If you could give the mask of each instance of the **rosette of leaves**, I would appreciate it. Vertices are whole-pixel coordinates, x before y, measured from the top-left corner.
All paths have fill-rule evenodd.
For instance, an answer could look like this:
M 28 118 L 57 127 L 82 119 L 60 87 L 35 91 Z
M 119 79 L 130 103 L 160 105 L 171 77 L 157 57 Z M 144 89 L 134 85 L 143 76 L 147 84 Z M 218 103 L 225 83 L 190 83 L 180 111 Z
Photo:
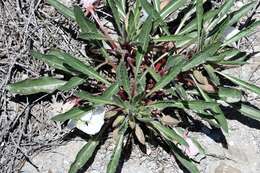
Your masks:
M 75 95 L 80 98 L 82 104 L 61 115 L 54 117 L 55 121 L 77 120 L 92 108 L 102 104 L 107 108 L 104 125 L 100 132 L 90 137 L 89 141 L 79 152 L 69 172 L 74 173 L 80 170 L 91 157 L 99 145 L 102 138 L 112 132 L 115 137 L 115 147 L 107 168 L 108 173 L 116 172 L 126 142 L 132 137 L 144 145 L 148 140 L 158 140 L 167 146 L 179 162 L 190 172 L 195 173 L 199 172 L 194 163 L 193 159 L 187 156 L 180 148 L 189 146 L 184 136 L 178 131 L 178 122 L 183 120 L 178 116 L 180 112 L 185 113 L 187 121 L 191 123 L 194 117 L 215 128 L 220 128 L 224 133 L 228 133 L 228 125 L 223 107 L 233 109 L 253 119 L 260 120 L 260 111 L 255 107 L 243 102 L 242 97 L 245 91 L 253 92 L 260 95 L 260 88 L 252 84 L 221 72 L 225 69 L 244 65 L 249 57 L 233 46 L 237 41 L 253 33 L 260 22 L 255 20 L 231 36 L 227 37 L 226 32 L 230 27 L 236 26 L 242 16 L 246 15 L 257 5 L 254 1 L 235 11 L 229 11 L 234 4 L 234 0 L 227 0 L 217 8 L 208 10 L 204 6 L 204 0 L 189 2 L 185 0 L 170 1 L 162 5 L 160 0 L 137 0 L 133 3 L 123 0 L 106 0 L 104 8 L 111 14 L 106 19 L 111 26 L 109 28 L 103 25 L 95 11 L 90 14 L 94 19 L 84 15 L 84 11 L 80 7 L 68 8 L 56 0 L 47 1 L 56 8 L 62 14 L 79 25 L 80 31 L 78 35 L 79 39 L 86 42 L 91 47 L 88 51 L 88 55 L 93 61 L 92 65 L 88 65 L 71 55 L 60 50 L 51 50 L 44 54 L 32 50 L 33 58 L 41 60 L 66 75 L 67 80 L 50 77 L 43 77 L 36 79 L 31 79 L 8 85 L 10 92 L 26 95 L 42 92 L 67 91 L 77 87 Z M 175 22 L 174 26 L 167 22 L 167 17 L 173 14 L 181 14 L 182 10 L 186 11 L 180 22 Z

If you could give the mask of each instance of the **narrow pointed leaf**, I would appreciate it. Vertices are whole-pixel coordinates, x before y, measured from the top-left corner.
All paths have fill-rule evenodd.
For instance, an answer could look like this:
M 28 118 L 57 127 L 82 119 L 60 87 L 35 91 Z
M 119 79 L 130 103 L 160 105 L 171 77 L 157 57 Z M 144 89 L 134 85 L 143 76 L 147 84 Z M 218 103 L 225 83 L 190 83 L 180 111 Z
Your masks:
M 256 21 L 258 22 L 255 22 L 248 27 L 244 29 L 234 36 L 228 40 L 224 41 L 223 45 L 221 46 L 225 46 L 237 41 L 244 37 L 248 36 L 254 32 L 256 31 L 256 27 L 260 25 L 260 21 Z
M 93 68 L 87 65 L 81 61 L 69 54 L 59 51 L 60 52 L 56 52 L 56 54 L 59 58 L 64 59 L 64 60 L 68 66 L 72 67 L 73 69 L 78 71 L 88 76 L 104 83 L 109 85 L 110 83 Z
M 75 95 L 79 97 L 84 100 L 86 100 L 93 103 L 98 104 L 103 104 L 118 105 L 110 98 L 109 98 L 102 96 L 94 96 L 90 94 L 89 93 L 84 91 L 81 91 L 75 94 Z
M 10 92 L 19 94 L 23 95 L 27 95 L 39 93 L 50 93 L 54 91 L 65 84 L 66 84 L 66 81 L 56 79 L 49 77 L 41 77 L 37 79 L 29 79 L 25 80 L 12 84 L 7 85 L 7 88 Z
M 146 52 L 150 41 L 150 34 L 152 27 L 152 18 L 150 17 L 149 16 L 143 24 L 143 26 L 140 32 L 138 40 L 140 44 L 141 42 L 142 51 L 145 52 Z
M 96 27 L 95 23 L 94 23 L 87 18 L 85 16 L 81 8 L 77 6 L 75 6 L 74 9 L 74 13 L 76 18 L 76 22 L 77 22 L 81 30 L 81 32 L 98 32 L 98 29 Z
M 214 73 L 214 68 L 210 65 L 204 65 L 204 68 L 207 72 L 211 81 L 217 86 L 220 85 L 220 80 L 218 76 Z
M 172 129 L 161 124 L 160 122 L 156 121 L 152 121 L 150 122 L 155 129 L 166 139 L 172 142 L 178 142 L 179 144 L 188 146 L 187 142 Z
M 201 49 L 202 46 L 202 40 L 203 24 L 203 15 L 204 11 L 203 6 L 203 0 L 196 0 L 196 9 L 197 23 L 198 39 L 198 44 Z
M 183 68 L 182 71 L 187 71 L 195 67 L 204 63 L 214 55 L 220 47 L 220 44 L 218 43 L 214 43 L 216 44 L 213 44 L 207 47 L 200 53 L 196 55 L 188 62 L 186 64 Z
M 242 95 L 241 91 L 237 89 L 224 87 L 220 87 L 218 92 L 218 96 L 223 100 L 229 103 L 233 103 L 241 101 L 242 97 Z
M 184 66 L 186 61 L 185 60 L 184 58 L 182 61 L 181 61 L 173 67 L 171 68 L 170 68 L 169 72 L 165 76 L 161 78 L 161 80 L 157 82 L 154 88 L 150 91 L 148 95 L 151 95 L 152 93 L 161 89 L 167 85 L 173 80 L 176 78 L 176 77 L 181 71 Z
M 118 135 L 115 147 L 112 154 L 111 158 L 107 167 L 107 171 L 105 172 L 110 173 L 115 173 L 117 169 L 120 159 L 123 147 L 124 137 L 124 135 L 127 129 L 128 125 L 126 122 L 125 122 L 120 129 L 118 133 Z
M 73 10 L 68 7 L 64 5 L 60 2 L 57 0 L 48 0 L 48 3 L 52 5 L 54 7 L 62 14 L 68 18 L 75 20 L 75 16 L 74 15 Z
M 75 76 L 76 77 L 72 77 L 66 84 L 59 88 L 58 89 L 62 91 L 69 91 L 69 90 L 74 88 L 84 83 L 86 80 L 82 78 Z
M 180 163 L 191 173 L 200 173 L 200 172 L 197 167 L 193 164 L 192 160 L 186 156 L 174 145 L 168 141 L 166 141 L 166 142 L 171 149 L 173 153 Z
M 111 87 L 107 88 L 107 90 L 101 95 L 104 97 L 110 98 L 118 93 L 119 89 L 119 83 L 117 82 L 115 83 L 109 86 Z
M 229 80 L 234 83 L 238 85 L 242 88 L 248 90 L 249 90 L 259 95 L 260 95 L 260 87 L 257 86 L 252 84 L 239 79 L 235 77 L 233 77 L 229 75 L 227 75 L 223 73 L 216 71 L 216 72 Z
M 32 51 L 31 54 L 34 57 L 32 58 L 38 59 L 46 63 L 52 67 L 56 69 L 64 71 L 68 73 L 73 74 L 73 72 L 72 72 L 65 67 L 64 64 L 64 59 L 59 58 L 54 55 L 46 54 L 48 55 L 42 54 L 36 51 Z
M 99 141 L 94 139 L 90 139 L 86 145 L 84 145 L 84 146 L 78 153 L 75 160 L 72 164 L 70 168 L 69 173 L 77 173 L 87 162 L 92 156 L 94 153 L 99 143 Z
M 123 86 L 124 89 L 127 93 L 130 98 L 131 94 L 130 85 L 130 80 L 128 75 L 128 71 L 127 70 L 124 62 L 121 62 L 118 67 L 117 71 L 116 75 L 117 73 L 117 80 L 121 86 Z
M 260 110 L 256 108 L 243 104 L 241 104 L 241 107 L 237 110 L 240 112 L 244 115 L 250 118 L 260 121 Z
M 169 2 L 161 11 L 160 15 L 162 19 L 164 19 L 171 14 L 177 10 L 185 4 L 187 0 L 173 0 Z
M 50 118 L 54 121 L 64 122 L 70 119 L 74 120 L 78 120 L 88 112 L 92 109 L 94 108 L 91 107 L 75 107 L 66 112 L 55 116 L 56 117 Z

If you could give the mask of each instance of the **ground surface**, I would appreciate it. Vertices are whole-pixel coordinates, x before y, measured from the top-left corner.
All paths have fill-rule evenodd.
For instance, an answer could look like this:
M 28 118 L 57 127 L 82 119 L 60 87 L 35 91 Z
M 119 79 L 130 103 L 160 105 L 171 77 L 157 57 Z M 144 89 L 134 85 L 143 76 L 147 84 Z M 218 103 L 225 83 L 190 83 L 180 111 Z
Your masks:
M 73 34 L 69 34 L 66 30 L 75 28 L 75 25 L 68 22 L 42 0 L 26 0 L 22 1 L 6 0 L 0 0 L 0 100 L 0 172 L 17 172 L 34 173 L 38 171 L 42 173 L 65 173 L 74 159 L 78 151 L 86 142 L 79 137 L 71 136 L 63 137 L 69 134 L 69 130 L 63 128 L 58 124 L 51 122 L 50 118 L 60 111 L 60 102 L 71 96 L 58 93 L 54 96 L 44 95 L 40 95 L 36 98 L 31 98 L 25 99 L 17 97 L 13 98 L 11 94 L 6 91 L 6 84 L 12 82 L 32 77 L 37 77 L 41 75 L 45 72 L 52 73 L 49 67 L 38 61 L 32 60 L 29 54 L 30 49 L 35 49 L 43 51 L 55 47 L 65 50 L 85 60 L 86 60 L 84 45 L 76 40 Z M 260 172 L 260 123 L 231 113 L 229 117 L 230 134 L 226 136 L 226 141 L 228 145 L 228 150 L 222 146 L 223 138 L 218 131 L 212 131 L 206 128 L 199 132 L 192 132 L 191 135 L 198 139 L 198 140 L 206 150 L 209 156 L 201 161 L 198 166 L 202 173 L 256 173 Z M 148 149 L 146 153 L 141 152 L 138 146 L 133 146 L 133 151 L 129 160 L 124 163 L 122 169 L 122 173 L 177 173 L 182 172 L 172 156 L 159 147 L 151 146 L 147 145 Z M 229 70 L 230 74 L 235 75 L 245 80 L 253 82 L 260 86 L 260 53 L 251 59 L 249 64 L 240 68 Z M 86 172 L 91 173 L 104 173 L 113 148 L 113 141 L 109 137 L 98 152 L 93 163 Z M 260 51 L 260 37 L 258 32 L 249 38 L 249 44 L 242 45 L 240 48 L 250 52 Z M 260 108 L 260 100 L 256 95 L 249 93 L 246 99 Z M 235 5 L 239 6 L 249 1 L 237 1 Z M 260 19 L 259 14 L 254 15 Z M 253 44 L 252 48 L 247 45 Z

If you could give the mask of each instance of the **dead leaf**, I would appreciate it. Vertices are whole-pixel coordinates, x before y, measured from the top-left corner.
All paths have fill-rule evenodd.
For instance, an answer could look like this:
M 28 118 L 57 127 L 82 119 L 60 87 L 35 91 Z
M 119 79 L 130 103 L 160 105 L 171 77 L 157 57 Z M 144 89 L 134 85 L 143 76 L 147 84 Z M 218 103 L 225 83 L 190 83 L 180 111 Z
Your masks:
M 209 83 L 207 78 L 202 74 L 203 73 L 197 70 L 195 70 L 194 69 L 193 74 L 195 78 L 200 84 L 204 84 L 205 85 Z
M 124 121 L 125 117 L 126 116 L 121 115 L 117 117 L 114 121 L 112 125 L 112 127 L 115 127 L 113 128 L 117 127 Z
M 171 2 L 171 0 L 161 0 L 160 5 L 160 10 L 161 10 Z
M 169 126 L 173 125 L 175 126 L 175 124 L 176 126 L 179 122 L 180 121 L 168 115 L 166 115 L 161 118 L 162 123 L 166 125 L 171 125 Z
M 139 125 L 137 124 L 136 123 L 135 130 L 135 134 L 138 140 L 141 144 L 145 145 L 145 137 L 143 131 Z

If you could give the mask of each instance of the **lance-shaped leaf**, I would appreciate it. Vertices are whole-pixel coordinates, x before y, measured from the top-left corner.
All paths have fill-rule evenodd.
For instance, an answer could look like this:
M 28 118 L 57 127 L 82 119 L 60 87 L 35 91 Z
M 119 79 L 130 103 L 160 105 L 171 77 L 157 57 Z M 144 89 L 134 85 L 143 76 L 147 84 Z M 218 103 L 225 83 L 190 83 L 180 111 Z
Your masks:
M 117 82 L 113 83 L 115 84 L 110 85 L 110 87 L 106 89 L 102 95 L 104 97 L 110 98 L 118 93 L 119 89 L 119 83 Z
M 240 20 L 241 18 L 242 17 L 246 15 L 251 9 L 254 9 L 252 8 L 256 5 L 256 1 L 254 1 L 252 2 L 247 4 L 243 6 L 243 7 L 236 11 L 231 14 L 232 17 L 230 21 L 229 22 L 229 26 L 233 25 L 234 24 Z
M 98 31 L 98 29 L 96 27 L 95 23 L 94 23 L 84 16 L 84 14 L 81 8 L 77 6 L 75 6 L 74 9 L 74 13 L 76 18 L 76 22 L 77 22 L 81 30 L 81 32 L 92 32 L 97 33 Z
M 69 91 L 69 90 L 74 88 L 84 83 L 86 80 L 80 77 L 74 76 L 76 77 L 72 77 L 66 84 L 59 88 L 58 89 L 62 91 Z
M 188 146 L 187 142 L 179 135 L 175 132 L 176 131 L 172 129 L 161 124 L 160 122 L 156 121 L 151 121 L 150 123 L 154 129 L 155 129 L 166 139 L 172 142 L 176 142 L 182 145 L 184 145 Z
M 244 115 L 250 118 L 260 121 L 260 110 L 251 106 L 249 106 L 245 104 L 241 104 L 240 107 L 239 109 L 238 107 L 238 111 L 242 113 Z
M 196 9 L 197 23 L 198 39 L 198 43 L 200 50 L 202 47 L 202 40 L 203 24 L 203 15 L 204 11 L 203 6 L 203 0 L 196 0 Z
M 98 104 L 104 104 L 117 105 L 112 99 L 107 97 L 101 96 L 94 96 L 90 94 L 89 93 L 84 91 L 81 91 L 75 94 L 75 95 L 79 97 L 84 100 L 86 100 L 93 103 Z
M 147 105 L 147 107 L 150 107 L 154 109 L 163 109 L 171 107 L 176 108 L 185 109 L 189 109 L 194 111 L 198 113 L 204 114 L 208 114 L 207 110 L 215 110 L 215 108 L 219 106 L 216 102 L 209 102 L 198 100 L 194 101 L 158 101 L 154 103 Z
M 57 115 L 51 119 L 54 121 L 64 122 L 70 119 L 73 120 L 78 120 L 88 112 L 94 108 L 91 107 L 75 107 L 66 112 L 61 114 Z
M 204 63 L 214 55 L 220 47 L 220 44 L 218 43 L 214 43 L 216 44 L 213 44 L 207 47 L 200 53 L 196 55 L 188 62 L 186 64 L 183 68 L 182 71 L 186 71 L 190 70 L 190 69 L 195 67 Z
M 99 143 L 99 140 L 98 140 L 94 138 L 92 140 L 91 138 L 85 146 L 84 144 L 84 146 L 78 153 L 75 160 L 72 164 L 70 168 L 69 173 L 77 173 L 87 162 L 92 156 L 96 149 Z
M 180 34 L 185 34 L 190 32 L 196 30 L 198 25 L 197 22 L 197 18 L 194 19 L 190 22 L 182 29 L 181 30 L 179 33 Z M 209 12 L 205 13 L 203 17 L 203 21 L 210 21 L 213 17 L 214 19 L 214 16 L 218 14 L 218 10 L 210 10 Z
M 39 93 L 50 93 L 54 91 L 59 88 L 65 84 L 66 84 L 66 81 L 56 79 L 49 77 L 41 77 L 37 79 L 29 79 L 25 80 L 12 84 L 7 85 L 7 88 L 10 92 L 19 94 L 23 95 L 27 95 Z
M 124 62 L 120 62 L 119 67 L 118 65 L 116 76 L 117 74 L 117 80 L 119 83 L 121 87 L 122 85 L 124 89 L 127 93 L 129 97 L 131 97 L 130 82 L 129 75 L 128 77 L 128 72 L 127 70 Z
M 156 10 L 157 10 L 159 13 L 161 9 L 160 8 L 160 4 L 161 6 L 160 2 L 161 4 L 160 0 L 153 0 L 153 5 L 154 5 Z
M 168 27 L 167 29 L 167 24 L 165 22 L 161 17 L 159 13 L 160 12 L 157 12 L 151 4 L 146 0 L 140 0 L 141 4 L 144 9 L 154 20 L 155 21 L 154 28 L 156 28 L 160 25 L 165 33 L 168 34 L 169 34 Z
M 220 85 L 220 80 L 218 76 L 214 73 L 214 68 L 210 65 L 206 64 L 208 65 L 204 65 L 204 69 L 206 70 L 208 75 L 209 75 L 210 80 L 217 86 Z
M 143 52 L 146 52 L 150 41 L 150 34 L 152 27 L 152 17 L 148 17 L 145 22 L 144 22 L 141 30 L 139 34 L 138 41 L 140 44 Z
M 173 0 L 169 2 L 161 11 L 160 15 L 162 19 L 164 19 L 168 16 L 174 12 L 179 8 L 183 6 L 186 2 L 188 0 Z
M 152 94 L 152 93 L 157 91 L 161 89 L 167 85 L 173 80 L 174 80 L 176 76 L 180 73 L 185 64 L 185 59 L 181 59 L 181 61 L 177 61 L 179 62 L 174 66 L 171 68 L 170 69 L 168 73 L 157 82 L 154 88 L 149 92 L 148 96 Z
M 260 95 L 260 87 L 257 86 L 252 84 L 239 79 L 235 77 L 233 77 L 229 75 L 216 71 L 216 72 L 229 80 L 234 83 L 238 85 L 242 88 L 248 90 L 249 90 L 259 95 Z
M 56 52 L 56 55 L 60 58 L 64 59 L 64 60 L 68 66 L 72 67 L 73 69 L 82 73 L 88 76 L 104 83 L 108 85 L 111 83 L 109 82 L 102 76 L 93 68 L 87 65 L 81 61 L 71 55 L 60 51 L 61 52 Z
M 218 96 L 221 97 L 219 98 L 229 103 L 233 103 L 241 101 L 242 97 L 242 95 L 241 91 L 237 89 L 224 87 L 220 87 L 218 92 Z
M 46 63 L 52 67 L 56 69 L 64 71 L 68 73 L 73 74 L 73 72 L 72 72 L 65 67 L 64 64 L 64 59 L 61 59 L 61 58 L 51 54 L 46 54 L 48 55 L 42 54 L 36 51 L 32 51 L 31 54 L 34 57 L 32 58 L 38 59 Z
M 111 8 L 113 15 L 113 19 L 114 19 L 119 31 L 121 31 L 121 26 L 120 22 L 121 18 L 120 20 L 120 15 L 116 6 L 116 2 L 115 1 L 117 0 L 107 0 L 108 3 L 110 8 Z
M 254 32 L 255 32 L 256 28 L 256 27 L 260 25 L 260 21 L 257 21 L 255 22 L 248 27 L 244 29 L 237 34 L 231 38 L 225 41 L 224 42 L 222 46 L 225 46 L 237 41 L 244 37 L 248 36 Z
M 182 35 L 172 35 L 162 36 L 158 38 L 154 38 L 153 40 L 155 43 L 160 42 L 176 42 L 177 46 L 178 45 L 183 42 L 188 42 L 188 43 L 192 41 L 195 38 L 191 36 L 193 35 L 192 34 L 188 34 L 184 35 L 184 34 Z
M 227 134 L 228 132 L 228 124 L 223 112 L 219 106 L 215 106 L 211 108 L 211 111 L 213 111 L 213 115 L 215 119 L 216 119 L 218 123 Z M 214 100 L 209 97 L 200 87 L 197 82 L 194 78 L 192 75 L 192 77 L 200 93 L 206 102 L 214 102 Z
M 168 141 L 166 141 L 167 144 L 171 149 L 173 153 L 180 163 L 191 173 L 199 173 L 199 172 L 198 168 L 194 165 L 191 159 L 186 156 L 174 145 Z
M 68 18 L 75 20 L 75 16 L 74 15 L 73 10 L 68 7 L 64 5 L 60 2 L 57 0 L 48 0 L 48 3 L 52 5 L 54 7 L 62 14 Z
M 124 135 L 128 127 L 128 123 L 126 122 L 123 123 L 118 133 L 116 144 L 112 154 L 111 158 L 107 167 L 107 171 L 105 172 L 110 173 L 115 173 L 117 169 L 121 155 L 122 150 L 123 146 L 124 139 Z

